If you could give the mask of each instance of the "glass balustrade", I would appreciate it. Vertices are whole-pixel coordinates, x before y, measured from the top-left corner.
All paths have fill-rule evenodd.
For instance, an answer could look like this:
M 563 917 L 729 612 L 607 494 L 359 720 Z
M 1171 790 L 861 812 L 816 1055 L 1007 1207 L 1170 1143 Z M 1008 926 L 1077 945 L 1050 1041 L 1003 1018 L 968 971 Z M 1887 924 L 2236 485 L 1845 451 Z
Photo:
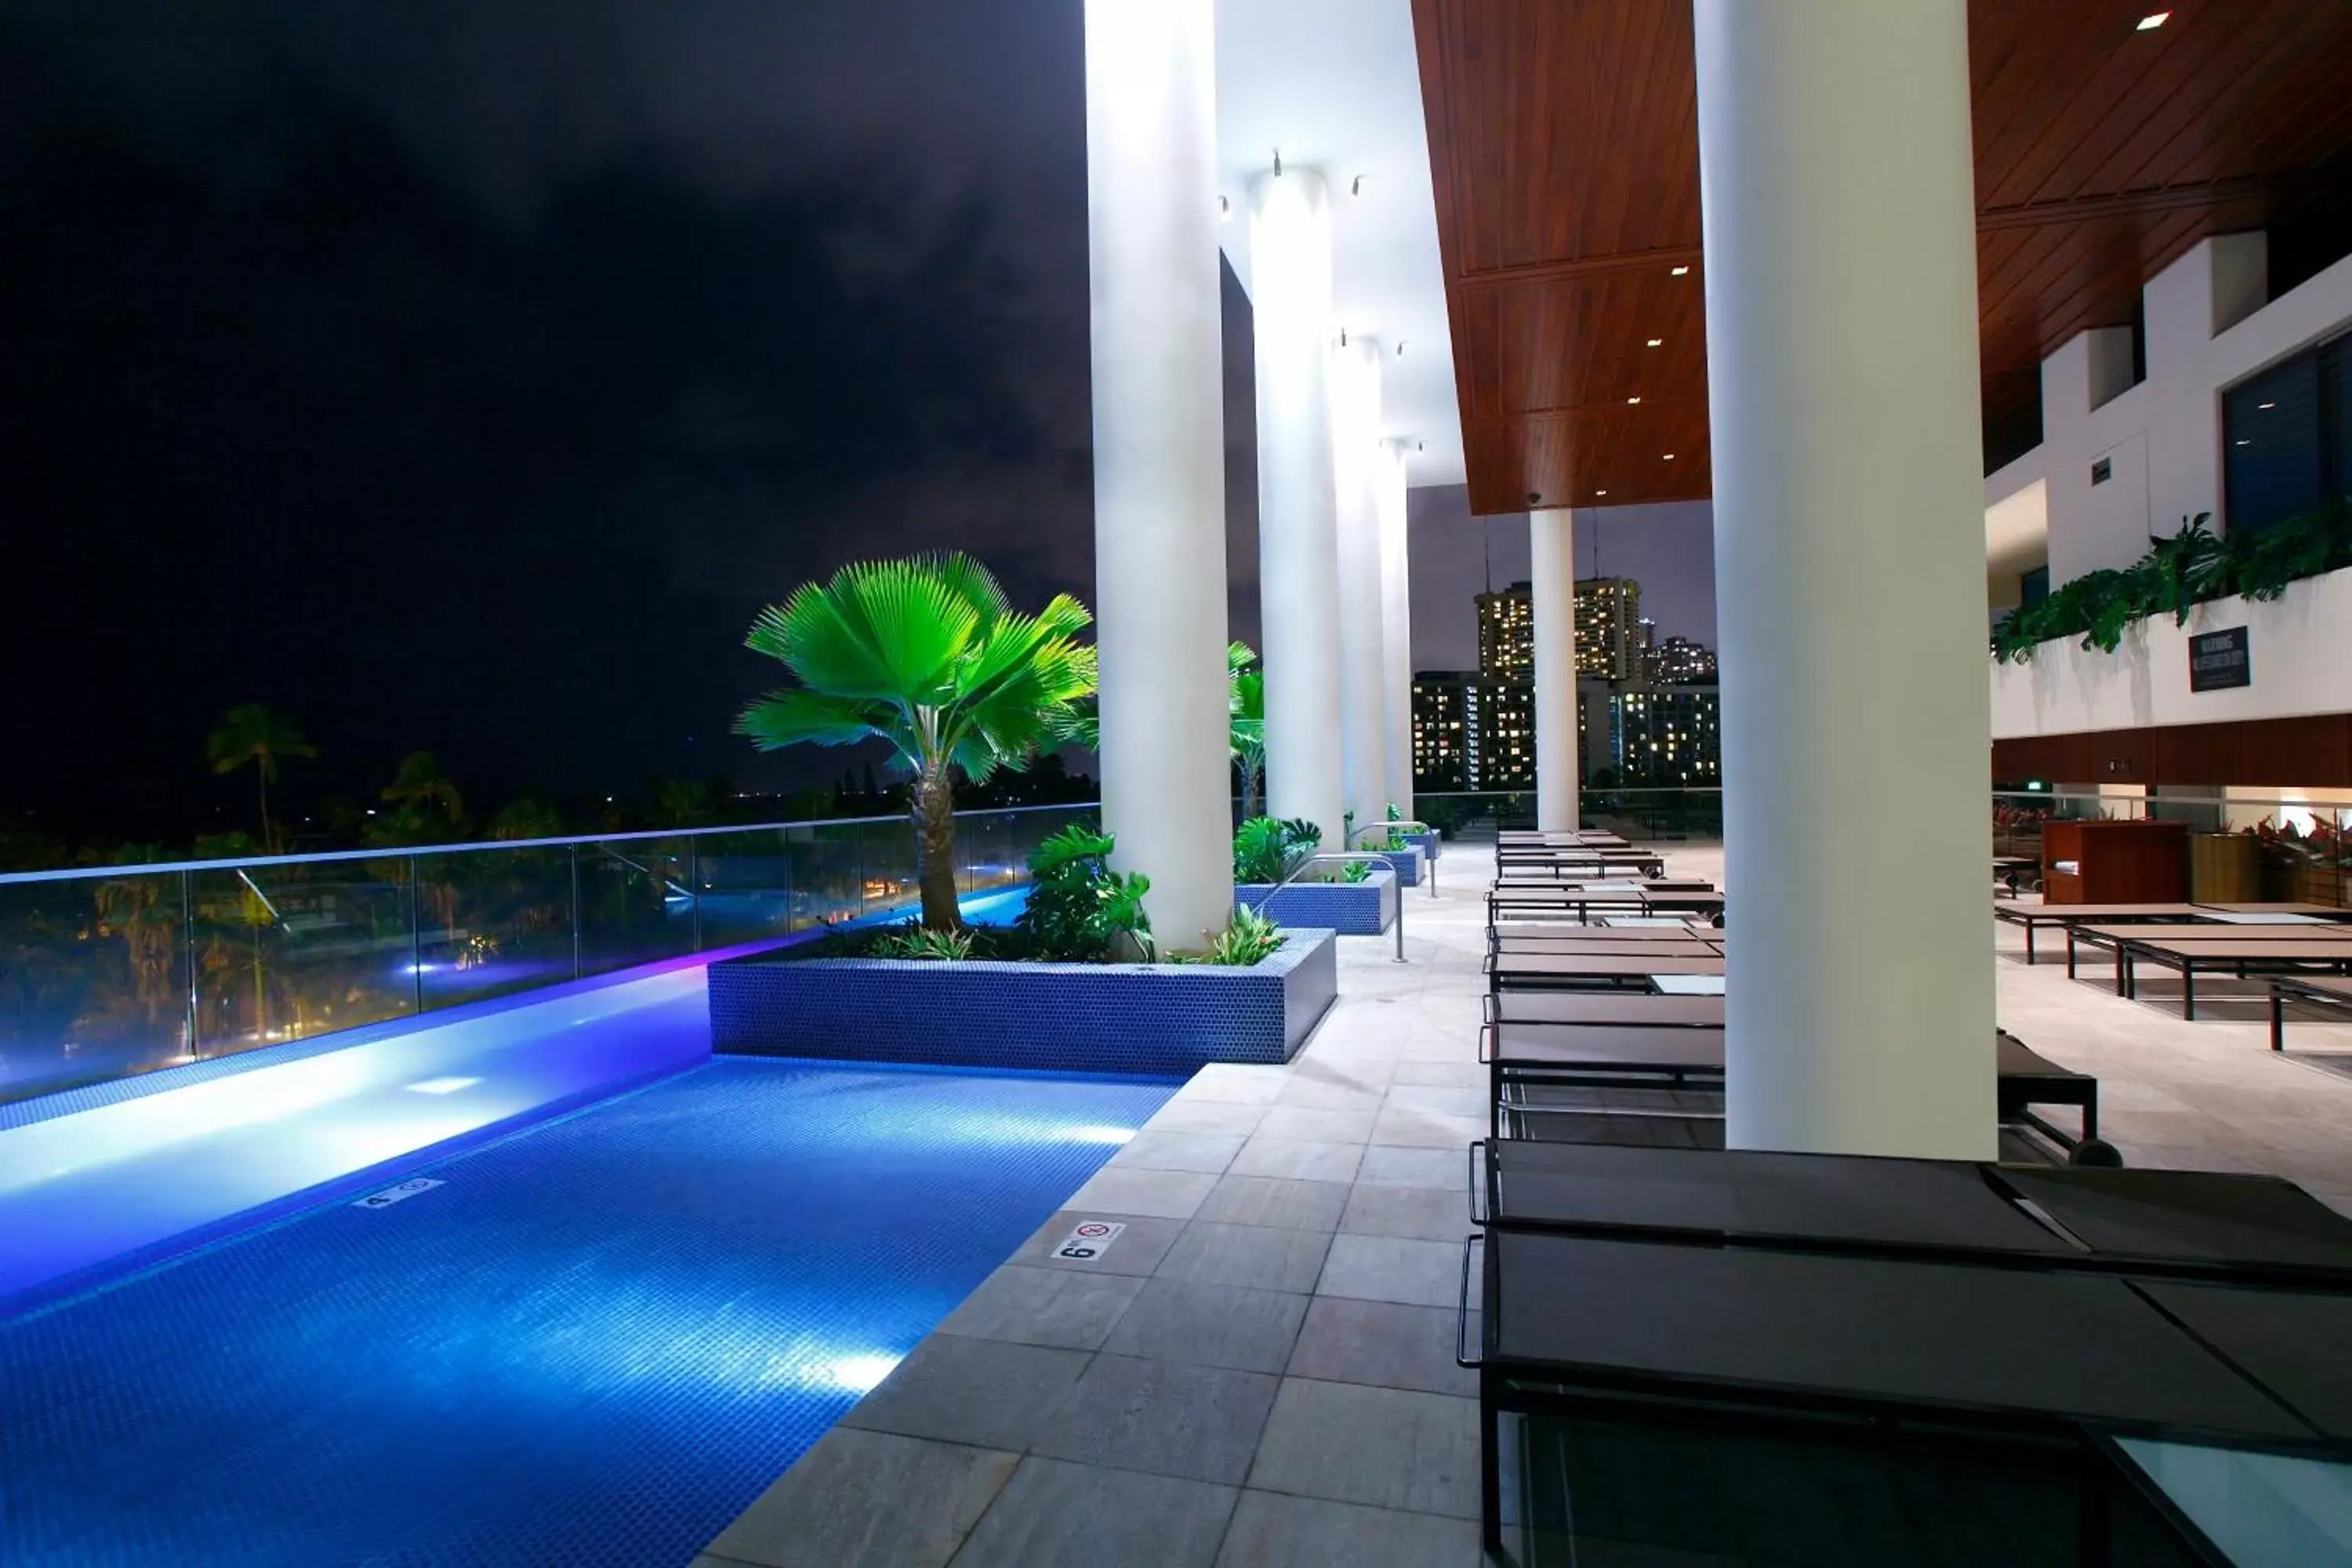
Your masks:
M 0 875 L 0 1102 L 16 1100 L 671 959 L 776 942 L 833 925 L 911 917 L 920 905 L 911 824 L 890 817 Z M 1021 886 L 1030 852 L 1051 833 L 1099 816 L 1091 804 L 958 814 L 955 881 L 965 897 Z

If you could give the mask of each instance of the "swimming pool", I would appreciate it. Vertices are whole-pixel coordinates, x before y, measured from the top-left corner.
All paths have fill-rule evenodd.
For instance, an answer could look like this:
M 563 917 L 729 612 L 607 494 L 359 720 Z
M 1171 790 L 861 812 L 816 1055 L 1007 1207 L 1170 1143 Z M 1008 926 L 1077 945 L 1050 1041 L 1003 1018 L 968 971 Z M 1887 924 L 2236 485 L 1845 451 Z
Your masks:
M 0 1561 L 10 1564 L 684 1564 L 1048 1216 L 1174 1089 L 1171 1082 L 720 1059 L 480 1148 L 402 1173 L 441 1183 L 375 1210 L 339 1200 L 0 1325 Z

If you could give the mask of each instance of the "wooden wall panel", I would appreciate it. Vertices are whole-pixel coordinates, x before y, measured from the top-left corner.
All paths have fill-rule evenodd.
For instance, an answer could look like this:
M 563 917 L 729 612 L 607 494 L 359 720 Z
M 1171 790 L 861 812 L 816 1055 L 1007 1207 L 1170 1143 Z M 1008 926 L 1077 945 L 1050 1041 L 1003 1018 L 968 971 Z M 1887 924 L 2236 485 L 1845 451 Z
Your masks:
M 2159 785 L 2222 786 L 2242 782 L 2240 766 L 2239 727 L 2235 722 L 2159 727 L 2151 731 L 2155 745 L 2154 779 Z
M 2156 751 L 2153 731 L 2147 728 L 2097 732 L 2086 737 L 2090 772 L 2082 782 L 2101 784 L 2147 784 L 2153 782 Z
M 2240 776 L 2228 782 L 2243 785 L 2336 787 L 2352 786 L 2352 719 L 2343 714 L 2243 722 L 2240 726 Z

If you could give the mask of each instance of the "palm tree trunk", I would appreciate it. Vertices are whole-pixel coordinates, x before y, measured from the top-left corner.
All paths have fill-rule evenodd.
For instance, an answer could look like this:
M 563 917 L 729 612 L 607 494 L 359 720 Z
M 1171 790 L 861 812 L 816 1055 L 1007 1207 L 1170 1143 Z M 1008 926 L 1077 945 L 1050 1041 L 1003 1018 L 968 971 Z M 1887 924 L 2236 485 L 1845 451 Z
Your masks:
M 919 879 L 921 902 L 921 923 L 927 930 L 945 931 L 962 928 L 955 874 L 952 781 L 945 766 L 935 773 L 918 774 L 913 784 L 915 824 L 917 830 Z
M 267 773 L 257 760 L 256 764 L 259 795 L 259 805 L 264 854 L 275 854 L 274 840 L 268 806 L 267 793 Z
M 1244 757 L 1241 764 L 1241 780 L 1242 820 L 1247 821 L 1258 816 L 1258 771 L 1251 762 Z

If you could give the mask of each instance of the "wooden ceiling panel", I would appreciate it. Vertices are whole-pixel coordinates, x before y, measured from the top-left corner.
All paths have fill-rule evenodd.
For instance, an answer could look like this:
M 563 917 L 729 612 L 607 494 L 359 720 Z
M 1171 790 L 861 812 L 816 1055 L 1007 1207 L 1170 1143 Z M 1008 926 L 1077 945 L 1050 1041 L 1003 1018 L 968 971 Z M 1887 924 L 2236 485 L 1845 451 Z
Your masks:
M 1706 495 L 1705 358 L 1696 99 L 1690 0 L 1413 0 L 1475 510 L 1520 510 L 1530 493 L 1585 503 Z M 2264 225 L 2275 213 L 2352 195 L 2352 0 L 2175 0 L 2164 27 L 2137 32 L 2147 0 L 1970 0 L 1969 38 L 1979 224 L 1979 299 L 1987 427 L 2031 415 L 2040 360 L 2079 331 L 2131 322 L 2142 284 L 2206 236 Z M 1658 335 L 1662 350 L 1632 349 Z

